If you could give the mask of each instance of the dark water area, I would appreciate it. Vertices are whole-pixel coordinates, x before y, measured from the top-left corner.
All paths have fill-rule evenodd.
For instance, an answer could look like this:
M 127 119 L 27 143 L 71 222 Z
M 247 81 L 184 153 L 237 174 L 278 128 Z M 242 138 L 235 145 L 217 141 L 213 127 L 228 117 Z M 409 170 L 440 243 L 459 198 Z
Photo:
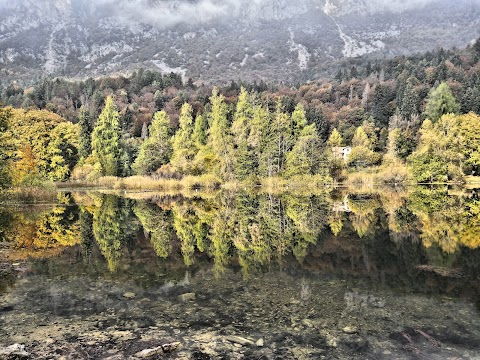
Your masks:
M 128 359 L 146 357 L 147 350 L 174 343 L 149 354 L 153 358 L 190 359 L 480 359 L 480 200 L 476 190 L 423 187 L 404 189 L 337 190 L 317 195 L 221 193 L 207 196 L 171 197 L 148 193 L 115 195 L 96 192 L 59 193 L 57 205 L 0 209 L 0 358 Z

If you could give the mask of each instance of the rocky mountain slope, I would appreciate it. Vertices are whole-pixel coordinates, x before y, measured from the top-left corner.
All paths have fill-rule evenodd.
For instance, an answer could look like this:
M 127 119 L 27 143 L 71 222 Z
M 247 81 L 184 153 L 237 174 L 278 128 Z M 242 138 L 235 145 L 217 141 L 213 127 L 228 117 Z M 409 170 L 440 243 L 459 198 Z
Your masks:
M 440 47 L 464 46 L 480 36 L 480 0 L 395 0 L 388 2 L 377 0 L 124 0 L 117 1 L 109 0 L 0 0 L 0 80 L 33 79 L 48 74 L 75 77 L 97 76 L 114 72 L 124 72 L 140 66 L 181 73 L 185 76 L 206 81 L 217 81 L 233 79 L 306 80 L 322 76 L 330 65 L 340 59 L 365 55 L 382 58 Z

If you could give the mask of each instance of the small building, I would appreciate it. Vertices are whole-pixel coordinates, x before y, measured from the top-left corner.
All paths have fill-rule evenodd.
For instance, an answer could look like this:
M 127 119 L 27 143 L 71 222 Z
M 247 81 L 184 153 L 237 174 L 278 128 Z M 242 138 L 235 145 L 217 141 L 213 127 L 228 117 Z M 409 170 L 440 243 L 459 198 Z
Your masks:
M 338 159 L 343 158 L 344 162 L 346 162 L 348 157 L 350 154 L 352 150 L 352 147 L 333 147 L 332 150 L 334 157 L 334 158 Z

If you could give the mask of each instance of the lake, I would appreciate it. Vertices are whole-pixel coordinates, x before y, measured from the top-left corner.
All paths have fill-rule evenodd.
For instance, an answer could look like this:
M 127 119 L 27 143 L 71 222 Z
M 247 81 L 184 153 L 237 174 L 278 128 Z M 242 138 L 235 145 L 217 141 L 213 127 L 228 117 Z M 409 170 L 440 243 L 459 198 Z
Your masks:
M 0 358 L 122 359 L 143 357 L 181 359 L 480 359 L 480 202 L 478 190 L 441 187 L 380 189 L 336 189 L 313 195 L 284 194 L 280 195 L 224 192 L 170 196 L 152 193 L 60 192 L 56 204 L 6 207 L 0 208 Z

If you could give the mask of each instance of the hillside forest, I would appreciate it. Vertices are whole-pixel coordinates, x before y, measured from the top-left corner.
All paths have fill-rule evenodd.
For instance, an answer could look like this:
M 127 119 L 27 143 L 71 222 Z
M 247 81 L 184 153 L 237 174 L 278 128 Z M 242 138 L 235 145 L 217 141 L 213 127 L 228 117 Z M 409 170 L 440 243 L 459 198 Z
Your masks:
M 104 176 L 127 177 L 136 175 L 175 179 L 187 176 L 208 177 L 218 182 L 247 182 L 255 184 L 266 178 L 282 178 L 294 182 L 314 177 L 320 184 L 350 180 L 367 173 L 384 183 L 427 183 L 464 182 L 467 177 L 480 175 L 480 40 L 466 49 L 438 50 L 422 54 L 385 60 L 352 59 L 342 62 L 334 79 L 298 84 L 245 83 L 241 81 L 215 87 L 189 79 L 185 81 L 178 75 L 139 69 L 129 76 L 115 76 L 79 81 L 45 78 L 27 86 L 16 83 L 0 84 L 0 183 L 4 186 L 35 186 L 47 181 L 83 180 L 92 182 Z

